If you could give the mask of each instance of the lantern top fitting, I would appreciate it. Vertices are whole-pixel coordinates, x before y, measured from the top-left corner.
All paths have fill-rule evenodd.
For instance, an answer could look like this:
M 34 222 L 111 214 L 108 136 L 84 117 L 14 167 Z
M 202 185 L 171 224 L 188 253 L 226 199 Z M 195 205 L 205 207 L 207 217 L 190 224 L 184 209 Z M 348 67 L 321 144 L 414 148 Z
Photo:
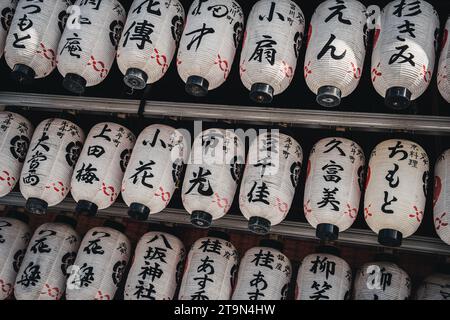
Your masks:
M 185 89 L 187 93 L 193 96 L 198 97 L 205 97 L 208 93 L 209 87 L 209 83 L 205 78 L 198 76 L 192 75 L 194 76 L 189 76 L 186 82 Z
M 29 222 L 29 216 L 22 212 L 21 212 L 14 210 L 9 212 L 6 215 L 6 217 L 15 219 L 23 222 L 26 224 L 30 223 Z
M 262 239 L 261 241 L 260 239 L 259 246 L 261 247 L 265 247 L 277 250 L 281 252 L 282 252 L 284 247 L 282 242 L 277 240 L 271 239 Z
M 392 87 L 388 89 L 387 90 L 385 96 L 385 102 L 388 107 L 390 107 L 395 110 L 403 110 L 409 107 L 411 99 L 412 94 L 411 91 L 406 88 L 402 87 Z
M 195 227 L 206 229 L 210 227 L 212 223 L 213 217 L 210 213 L 204 211 L 198 210 L 194 210 L 191 215 L 190 221 Z
M 64 88 L 69 91 L 76 94 L 81 94 L 79 95 L 84 94 L 87 83 L 86 79 L 76 74 L 72 73 L 68 73 L 64 78 L 62 83 Z
M 54 222 L 58 223 L 62 223 L 68 225 L 74 229 L 75 229 L 77 225 L 77 221 L 73 218 L 65 215 L 58 215 L 57 217 L 56 215 Z
M 256 83 L 252 85 L 249 95 L 251 99 L 255 102 L 259 103 L 268 104 L 272 102 L 274 93 L 274 89 L 271 85 L 263 83 Z
M 332 86 L 323 86 L 318 89 L 318 93 L 316 98 L 316 102 L 323 107 L 332 108 L 339 106 L 341 102 L 341 96 L 342 94 L 340 89 L 336 87 Z
M 114 220 L 106 220 L 103 224 L 104 227 L 107 227 L 113 229 L 122 233 L 124 233 L 125 229 L 126 229 L 124 225 L 121 223 Z
M 267 219 L 262 217 L 256 216 L 251 216 L 248 222 L 248 229 L 254 233 L 257 234 L 261 235 L 265 235 L 269 233 L 271 226 L 271 222 Z
M 12 80 L 24 84 L 29 84 L 35 79 L 36 75 L 35 71 L 30 67 L 26 65 L 22 64 L 16 64 L 10 74 Z
M 31 198 L 28 198 L 26 202 L 25 207 L 27 211 L 33 214 L 39 215 L 43 215 L 46 214 L 48 207 L 48 203 L 42 199 L 30 197 Z
M 147 220 L 150 214 L 150 209 L 146 206 L 142 204 L 138 203 L 131 203 L 128 211 L 128 215 L 132 218 L 136 220 L 143 221 Z
M 229 242 L 230 241 L 230 237 L 229 234 L 223 231 L 215 230 L 210 230 L 207 235 L 209 237 L 213 237 L 224 240 Z
M 90 216 L 95 216 L 98 210 L 98 206 L 94 203 L 86 200 L 79 200 L 76 206 L 75 211 L 78 215 L 79 214 Z

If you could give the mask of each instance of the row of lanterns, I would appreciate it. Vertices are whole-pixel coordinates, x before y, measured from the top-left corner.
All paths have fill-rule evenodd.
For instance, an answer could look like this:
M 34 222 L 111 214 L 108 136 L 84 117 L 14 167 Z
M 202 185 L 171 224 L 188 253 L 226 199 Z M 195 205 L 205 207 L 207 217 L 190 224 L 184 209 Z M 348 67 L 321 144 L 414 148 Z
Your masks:
M 260 0 L 253 6 L 244 29 L 244 14 L 239 4 L 233 0 L 194 0 L 186 15 L 181 4 L 176 0 L 166 3 L 134 0 L 127 17 L 119 1 L 77 0 L 72 7 L 69 0 L 21 1 L 7 0 L 2 15 L 0 50 L 6 36 L 5 57 L 14 78 L 22 81 L 45 77 L 57 68 L 64 77 L 63 86 L 71 92 L 82 94 L 86 88 L 100 83 L 107 77 L 116 56 L 119 68 L 124 75 L 124 82 L 133 89 L 140 89 L 161 79 L 169 68 L 178 46 L 176 63 L 179 75 L 186 84 L 186 91 L 193 96 L 202 96 L 226 82 L 242 37 L 242 50 L 239 65 L 241 80 L 255 102 L 267 103 L 287 89 L 292 82 L 303 41 L 307 46 L 304 68 L 304 77 L 308 86 L 317 96 L 317 102 L 324 107 L 335 107 L 356 89 L 362 75 L 369 29 L 374 29 L 374 50 L 372 56 L 371 79 L 377 92 L 384 97 L 387 105 L 395 109 L 403 109 L 423 94 L 431 82 L 440 32 L 438 14 L 430 4 L 422 0 L 397 0 L 390 2 L 370 23 L 366 7 L 356 0 L 326 0 L 315 9 L 305 40 L 305 18 L 299 6 L 291 0 Z M 450 103 L 450 85 L 448 65 L 450 58 L 448 35 L 449 20 L 443 33 L 443 48 L 439 63 L 437 81 L 442 96 Z M 10 21 L 17 3 L 16 14 Z M 9 24 L 11 29 L 6 37 Z
M 282 253 L 283 247 L 279 241 L 266 239 L 261 241 L 259 246 L 249 249 L 239 262 L 237 250 L 230 241 L 228 234 L 217 231 L 209 231 L 208 236 L 195 241 L 187 255 L 183 243 L 167 230 L 152 230 L 142 236 L 137 245 L 127 277 L 127 267 L 132 255 L 130 242 L 124 233 L 124 225 L 108 219 L 103 226 L 90 229 L 82 239 L 75 230 L 77 221 L 67 216 L 57 216 L 54 221 L 38 226 L 32 237 L 27 222 L 28 216 L 18 212 L 11 212 L 0 220 L 0 232 L 2 239 L 0 243 L 0 298 L 5 299 L 13 295 L 20 300 L 58 300 L 64 297 L 69 300 L 113 300 L 119 286 L 124 285 L 124 300 L 170 300 L 176 297 L 178 287 L 178 300 L 286 300 L 293 267 L 288 257 Z M 322 246 L 316 252 L 305 257 L 300 265 L 295 286 L 295 300 L 339 300 L 350 299 L 352 286 L 352 271 L 348 263 L 339 256 L 339 251 L 336 247 Z M 403 300 L 411 297 L 411 281 L 406 272 L 393 262 L 391 256 L 377 257 L 374 262 L 364 264 L 356 274 L 353 290 L 353 298 L 357 300 Z M 418 290 L 415 299 L 445 300 L 449 298 L 450 274 L 438 273 L 427 278 Z
M 23 116 L 4 111 L 0 115 L 1 146 L 0 155 L 0 197 L 8 194 L 19 180 L 21 193 L 27 200 L 26 207 L 29 212 L 43 215 L 49 207 L 62 202 L 69 192 L 77 203 L 76 212 L 92 215 L 111 206 L 120 193 L 129 210 L 129 216 L 144 221 L 152 214 L 160 212 L 167 207 L 178 185 L 186 162 L 186 173 L 181 188 L 183 206 L 191 216 L 192 225 L 205 229 L 229 212 L 240 182 L 239 204 L 242 214 L 247 218 L 249 230 L 259 234 L 268 234 L 271 227 L 282 222 L 290 210 L 299 181 L 303 158 L 303 149 L 292 136 L 272 130 L 260 134 L 251 141 L 247 158 L 243 141 L 236 131 L 221 129 L 208 129 L 195 137 L 192 147 L 182 131 L 165 125 L 154 124 L 144 129 L 136 140 L 133 133 L 123 126 L 112 122 L 99 123 L 91 129 L 86 139 L 82 129 L 69 120 L 51 118 L 41 122 L 33 133 L 33 127 Z M 377 233 L 380 244 L 400 247 L 402 239 L 414 234 L 423 220 L 429 179 L 429 159 L 424 149 L 412 141 L 397 139 L 388 140 L 378 144 L 372 152 L 366 174 L 364 152 L 358 144 L 346 138 L 330 137 L 318 141 L 312 148 L 307 164 L 307 173 L 304 196 L 304 213 L 307 220 L 315 229 L 319 239 L 332 241 L 353 224 L 359 211 L 360 195 L 365 188 L 364 217 L 369 227 Z M 438 158 L 435 170 L 433 203 L 435 228 L 442 240 L 450 245 L 449 207 L 450 183 L 450 149 Z

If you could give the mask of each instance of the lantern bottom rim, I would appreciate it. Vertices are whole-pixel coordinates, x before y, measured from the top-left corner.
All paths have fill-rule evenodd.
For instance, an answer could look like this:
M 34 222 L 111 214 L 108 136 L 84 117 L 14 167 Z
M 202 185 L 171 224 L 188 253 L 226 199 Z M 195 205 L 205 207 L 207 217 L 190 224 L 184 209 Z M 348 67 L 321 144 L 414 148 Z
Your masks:
M 251 86 L 250 94 L 249 92 L 250 99 L 254 101 L 254 102 L 267 104 L 272 102 L 273 98 L 274 91 L 273 87 L 268 84 L 262 83 L 256 83 Z
M 129 87 L 136 90 L 141 90 L 145 88 L 147 83 L 148 77 L 148 75 L 143 71 L 139 69 L 135 68 L 130 68 L 128 69 L 127 69 L 126 73 L 123 79 L 125 84 Z
M 386 91 L 385 98 L 385 104 L 389 107 L 395 110 L 402 110 L 407 109 L 410 105 L 412 93 L 407 88 L 401 87 L 391 87 Z
M 185 89 L 187 93 L 193 96 L 198 97 L 203 97 L 207 95 L 208 94 L 209 84 L 208 80 L 202 77 L 193 75 L 194 76 L 189 76 L 186 82 Z
M 34 70 L 30 67 L 26 65 L 22 64 L 16 64 L 13 69 L 11 73 L 11 78 L 15 81 L 21 83 L 27 84 L 32 82 L 35 78 L 36 75 Z
M 202 229 L 208 228 L 211 226 L 213 217 L 212 216 L 212 215 L 204 211 L 193 211 L 191 215 L 191 219 L 190 220 L 193 225 L 199 228 L 204 228 Z
M 90 216 L 95 216 L 98 210 L 98 206 L 96 204 L 86 200 L 79 200 L 74 211 L 78 214 L 82 214 Z
M 324 107 L 331 108 L 339 106 L 341 102 L 341 98 L 342 94 L 340 89 L 336 87 L 332 86 L 323 86 L 318 89 L 316 100 L 318 104 Z
M 40 215 L 46 214 L 47 209 L 49 204 L 45 201 L 41 199 L 37 198 L 29 198 L 27 199 L 25 207 L 27 211 L 33 214 Z
M 269 233 L 271 225 L 270 221 L 264 218 L 256 216 L 254 216 L 249 219 L 248 225 L 248 229 L 254 233 L 262 235 Z
M 393 229 L 381 229 L 378 234 L 378 242 L 383 245 L 385 246 L 392 247 L 397 247 L 401 245 L 403 236 L 401 232 Z
M 133 219 L 143 221 L 148 219 L 150 213 L 150 209 L 146 206 L 142 204 L 138 203 L 131 203 L 130 207 L 128 211 L 128 215 Z
M 84 78 L 76 74 L 72 73 L 69 73 L 64 77 L 63 82 L 63 87 L 67 90 L 73 93 L 78 94 L 82 94 L 86 91 L 85 90 L 87 82 Z
M 323 223 L 322 224 L 318 224 L 316 228 L 316 237 L 322 240 L 327 241 L 333 241 L 338 239 L 339 232 L 339 228 L 335 225 L 331 224 Z

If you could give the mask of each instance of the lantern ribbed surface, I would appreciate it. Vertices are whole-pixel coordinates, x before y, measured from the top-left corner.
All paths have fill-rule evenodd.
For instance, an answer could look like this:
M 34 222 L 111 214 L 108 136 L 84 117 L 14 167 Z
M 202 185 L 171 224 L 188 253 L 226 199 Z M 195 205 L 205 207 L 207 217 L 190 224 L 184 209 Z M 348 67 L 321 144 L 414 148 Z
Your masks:
M 417 290 L 415 297 L 415 300 L 450 300 L 450 275 L 437 273 L 429 276 L 424 279 L 421 285 Z
M 372 263 L 365 263 L 357 273 L 353 290 L 354 300 L 405 300 L 409 298 L 411 289 L 411 281 L 407 273 L 394 263 L 388 262 L 376 262 Z
M 323 253 L 317 253 L 308 255 L 304 258 L 300 266 L 297 277 L 295 300 L 348 300 L 350 297 L 350 293 L 352 282 L 352 272 L 350 267 L 346 261 L 339 257 L 331 254 Z
M 2 1 L 0 4 L 0 58 L 2 57 L 4 50 L 6 39 L 15 11 L 18 1 L 19 0 L 5 0 L 7 1 Z
M 251 91 L 250 97 L 257 102 L 267 103 L 271 101 L 274 95 L 282 93 L 290 84 L 294 75 L 303 39 L 305 24 L 305 18 L 300 8 L 295 2 L 287 0 L 276 1 L 266 0 L 260 0 L 253 7 L 248 18 L 240 61 L 240 77 L 245 87 Z
M 180 279 L 184 260 L 186 252 L 183 244 L 176 236 L 162 232 L 147 232 L 139 241 L 136 248 L 133 262 L 126 282 L 124 296 L 124 300 L 173 300 Z
M 0 220 L 0 294 L 0 300 L 8 299 L 13 292 L 17 273 L 20 267 L 27 248 L 28 243 L 31 236 L 30 229 L 26 223 L 17 219 L 6 217 L 2 217 Z
M 446 23 L 442 38 L 442 49 L 438 66 L 437 81 L 439 91 L 444 99 L 450 104 L 450 42 L 449 38 L 450 24 L 450 16 Z
M 14 293 L 16 300 L 59 300 L 64 294 L 66 286 L 66 281 L 75 258 L 80 242 L 77 232 L 68 224 L 52 222 L 41 225 L 34 233 L 31 239 L 20 269 L 17 275 Z
M 129 214 L 133 218 L 141 220 L 147 219 L 149 214 L 154 214 L 159 212 L 166 208 L 172 197 L 178 184 L 188 152 L 186 142 L 181 132 L 171 127 L 157 124 L 148 127 L 142 131 L 137 139 L 128 165 L 122 181 L 122 197 L 127 205 L 130 207 Z
M 97 209 L 104 209 L 112 205 L 117 198 L 121 190 L 121 184 L 135 141 L 135 137 L 133 133 L 122 125 L 110 122 L 104 122 L 96 125 L 91 129 L 85 143 L 79 159 L 73 173 L 71 185 L 72 186 L 71 193 L 76 202 L 78 202 L 77 211 L 92 215 L 96 214 Z
M 121 232 L 109 227 L 96 227 L 88 231 L 82 241 L 70 275 L 67 281 L 66 300 L 112 300 L 115 294 L 125 272 L 131 252 L 131 246 L 127 237 Z
M 226 80 L 232 67 L 237 47 L 238 47 L 242 36 L 244 25 L 244 15 L 241 7 L 236 1 L 228 0 L 195 0 L 192 3 L 187 14 L 186 24 L 181 39 L 177 56 L 177 66 L 178 72 L 181 78 L 186 84 L 186 89 L 189 94 L 196 96 L 205 96 L 209 90 L 213 90 L 223 84 Z
M 55 69 L 58 62 L 57 55 L 57 50 L 65 20 L 65 12 L 70 4 L 70 0 L 20 0 L 17 6 L 6 41 L 5 50 L 5 58 L 7 63 L 12 70 L 14 78 L 20 81 L 30 81 L 36 78 L 42 78 L 48 75 Z
M 362 74 L 366 49 L 366 7 L 357 0 L 328 0 L 323 2 L 316 8 L 309 27 L 308 36 L 308 41 L 304 66 L 304 75 L 306 83 L 313 93 L 317 94 L 317 102 L 321 105 L 327 107 L 333 107 L 340 104 L 341 98 L 348 96 L 356 89 Z M 332 93 L 337 90 L 337 94 Z
M 212 221 L 223 217 L 229 210 L 233 202 L 237 187 L 241 174 L 241 170 L 245 162 L 245 148 L 240 138 L 232 130 L 217 129 L 213 128 L 202 132 L 195 139 L 191 150 L 188 167 L 187 166 L 182 189 L 182 196 L 183 206 L 191 216 L 191 223 L 200 228 L 206 228 L 210 226 Z
M 30 212 L 38 214 L 44 214 L 48 206 L 53 206 L 63 201 L 69 192 L 72 173 L 81 151 L 84 138 L 84 134 L 81 128 L 69 121 L 62 119 L 52 118 L 43 121 L 39 124 L 34 132 L 20 178 L 20 190 L 22 194 L 27 201 L 26 207 Z
M 131 6 L 118 48 L 117 57 L 117 62 L 120 70 L 125 76 L 124 80 L 127 85 L 136 89 L 143 89 L 146 84 L 150 84 L 155 82 L 162 78 L 167 71 L 175 54 L 176 48 L 183 29 L 185 16 L 184 9 L 178 0 L 173 0 L 165 2 L 155 2 L 145 3 L 148 1 L 135 0 Z
M 408 107 L 411 100 L 415 100 L 424 93 L 431 81 L 435 62 L 435 54 L 437 39 L 439 32 L 439 17 L 431 4 L 421 0 L 397 0 L 389 3 L 382 11 L 376 22 L 371 68 L 372 83 L 377 92 L 385 99 L 388 106 L 395 109 L 403 109 Z
M 84 92 L 85 88 L 99 84 L 106 78 L 111 68 L 115 58 L 117 48 L 125 22 L 126 16 L 126 12 L 120 3 L 116 0 L 105 1 L 99 0 L 88 1 L 82 0 L 77 0 L 74 6 L 80 16 L 74 23 L 68 23 L 59 42 L 58 53 L 58 70 L 65 78 L 63 82 L 64 87 L 70 91 L 80 94 Z
M 303 158 L 303 152 L 299 143 L 293 138 L 285 134 L 273 130 L 268 132 L 260 134 L 250 145 L 243 177 L 240 190 L 239 203 L 241 212 L 249 221 L 249 229 L 255 233 L 264 234 L 268 233 L 271 226 L 277 225 L 284 220 L 290 209 L 295 194 L 295 190 L 299 182 Z
M 436 232 L 444 242 L 450 245 L 450 149 L 446 151 L 439 157 L 435 166 L 434 184 L 433 205 L 433 218 Z
M 0 197 L 3 197 L 11 192 L 19 180 L 21 171 L 24 164 L 27 153 L 34 128 L 28 120 L 20 115 L 9 112 L 0 112 Z
M 427 154 L 423 148 L 413 141 L 391 139 L 377 145 L 371 154 L 366 180 L 366 187 L 364 205 L 365 220 L 370 228 L 379 235 L 379 243 L 390 246 L 400 246 L 402 238 L 410 237 L 418 228 L 423 220 L 428 182 L 429 160 Z
M 214 237 L 206 237 L 198 240 L 193 244 L 187 258 L 178 297 L 179 300 L 230 300 L 234 282 L 235 274 L 238 268 L 238 254 L 234 246 L 228 241 Z
M 313 146 L 308 160 L 307 175 L 304 197 L 304 213 L 307 220 L 313 227 L 317 229 L 318 225 L 330 225 L 338 228 L 334 234 L 325 232 L 319 228 L 317 232 L 320 238 L 332 240 L 338 236 L 337 232 L 341 232 L 346 230 L 352 225 L 356 218 L 359 208 L 361 190 L 363 186 L 365 157 L 362 148 L 353 141 L 343 138 L 335 137 L 331 137 L 320 140 Z

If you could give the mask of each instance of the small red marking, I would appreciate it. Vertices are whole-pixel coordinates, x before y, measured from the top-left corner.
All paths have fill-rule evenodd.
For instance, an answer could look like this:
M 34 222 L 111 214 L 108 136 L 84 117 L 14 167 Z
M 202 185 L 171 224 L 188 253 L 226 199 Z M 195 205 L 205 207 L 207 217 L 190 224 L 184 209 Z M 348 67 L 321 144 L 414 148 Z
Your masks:
M 105 66 L 104 62 L 100 61 L 95 59 L 94 56 L 91 56 L 91 58 L 87 64 L 88 65 L 92 65 L 93 69 L 98 72 L 100 73 L 100 77 L 103 78 L 107 75 L 109 71 Z
M 435 226 L 436 230 L 438 230 L 442 227 L 444 227 L 448 226 L 448 223 L 444 222 L 444 217 L 445 217 L 447 213 L 445 211 L 440 217 L 436 217 L 435 220 Z

